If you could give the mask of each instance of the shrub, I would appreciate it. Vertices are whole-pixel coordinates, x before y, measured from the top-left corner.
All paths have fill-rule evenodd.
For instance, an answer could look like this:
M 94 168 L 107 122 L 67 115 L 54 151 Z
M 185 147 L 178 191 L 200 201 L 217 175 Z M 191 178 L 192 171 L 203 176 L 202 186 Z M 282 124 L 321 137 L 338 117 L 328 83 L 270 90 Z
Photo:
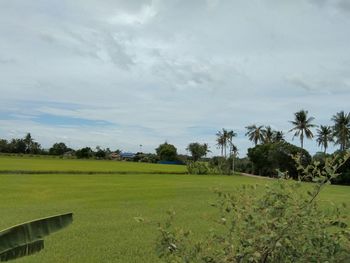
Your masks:
M 209 173 L 209 169 L 206 163 L 198 162 L 191 162 L 191 161 L 187 163 L 187 170 L 189 174 L 195 174 L 200 175 L 207 174 Z
M 298 154 L 302 154 L 302 163 L 307 166 L 311 161 L 311 157 L 309 153 L 305 150 L 301 148 L 286 142 L 276 142 L 278 143 L 273 143 L 258 145 L 253 148 L 248 149 L 248 156 L 252 163 L 253 163 L 254 173 L 264 176 L 275 177 L 277 176 L 277 170 L 287 171 L 292 178 L 297 179 L 298 175 L 295 165 L 295 163 L 292 156 Z
M 235 171 L 245 173 L 253 173 L 253 165 L 251 161 L 247 158 L 246 157 L 244 158 L 236 158 L 235 161 Z
M 209 163 L 209 168 L 211 169 L 211 173 L 224 175 L 228 175 L 232 174 L 232 157 L 231 157 L 227 159 L 223 157 L 217 156 L 216 156 L 212 158 Z
M 332 207 L 327 210 L 320 208 L 317 197 L 324 186 L 338 176 L 337 170 L 350 155 L 346 155 L 345 159 L 340 158 L 328 159 L 325 163 L 324 168 L 320 168 L 317 162 L 306 167 L 302 165 L 300 156 L 294 158 L 298 164 L 296 169 L 307 178 L 311 177 L 315 183 L 310 191 L 306 191 L 300 181 L 294 181 L 282 179 L 277 179 L 264 186 L 243 186 L 233 193 L 218 192 L 217 202 L 213 205 L 218 209 L 218 219 L 203 240 L 193 240 L 191 231 L 175 228 L 171 225 L 175 213 L 169 213 L 169 219 L 159 226 L 160 236 L 157 244 L 157 252 L 160 258 L 168 262 L 203 262 L 207 263 L 220 262 L 224 263 L 229 262 L 329 262 L 349 262 L 350 256 L 350 230 L 345 222 L 349 219 L 342 215 L 342 211 L 346 208 Z

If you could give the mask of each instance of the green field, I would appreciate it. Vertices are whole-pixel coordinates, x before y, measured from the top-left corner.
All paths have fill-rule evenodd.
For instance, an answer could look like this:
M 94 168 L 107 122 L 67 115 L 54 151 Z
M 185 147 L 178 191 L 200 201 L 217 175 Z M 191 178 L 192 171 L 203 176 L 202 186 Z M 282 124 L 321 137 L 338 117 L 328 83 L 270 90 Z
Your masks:
M 19 223 L 40 217 L 74 211 L 74 222 L 70 227 L 47 238 L 45 244 L 46 248 L 39 254 L 18 260 L 20 262 L 158 262 L 154 250 L 157 233 L 156 223 L 164 220 L 167 209 L 174 209 L 177 213 L 177 219 L 178 224 L 192 229 L 201 235 L 207 230 L 209 223 L 215 216 L 215 210 L 209 205 L 216 196 L 211 192 L 215 188 L 234 191 L 235 187 L 242 184 L 268 184 L 271 180 L 259 179 L 240 176 L 202 176 L 162 174 L 132 174 L 0 174 L 0 208 L 1 214 L 0 229 Z M 106 161 L 85 161 L 71 160 L 18 158 L 2 157 L 0 161 L 0 170 L 86 170 L 100 171 L 119 170 L 144 172 L 157 171 L 184 171 L 184 167 L 155 165 Z M 320 197 L 325 207 L 329 206 L 335 203 L 346 202 L 350 207 L 350 188 L 346 186 L 328 186 Z M 134 217 L 141 217 L 146 220 L 142 223 L 138 223 Z
M 186 167 L 182 165 L 166 165 L 146 163 L 137 163 L 136 165 L 132 162 L 110 161 L 98 160 L 90 160 L 64 159 L 45 157 L 47 158 L 39 157 L 16 157 L 0 156 L 0 171 L 34 171 L 61 172 L 65 171 L 70 172 L 125 172 L 132 173 L 130 172 L 157 173 L 155 172 L 164 173 L 162 172 L 171 173 L 183 173 L 186 171 Z

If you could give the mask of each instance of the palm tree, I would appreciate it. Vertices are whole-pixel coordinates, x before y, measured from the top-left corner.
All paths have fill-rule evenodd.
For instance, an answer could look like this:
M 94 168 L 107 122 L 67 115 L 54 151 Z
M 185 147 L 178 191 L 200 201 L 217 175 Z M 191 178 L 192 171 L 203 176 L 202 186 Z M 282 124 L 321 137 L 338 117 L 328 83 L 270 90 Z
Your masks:
M 227 147 L 230 145 L 228 145 L 237 134 L 233 131 L 231 130 L 229 131 L 223 128 L 222 131 L 218 131 L 216 135 L 217 135 L 217 144 L 220 149 L 221 147 L 221 154 L 223 157 L 223 151 L 224 153 L 225 159 L 227 156 Z
M 340 150 L 343 151 L 349 147 L 350 143 L 349 144 L 350 138 L 350 113 L 346 114 L 343 110 L 332 117 L 332 120 L 334 123 L 333 129 L 334 133 L 334 137 L 336 138 L 335 143 L 340 145 Z
M 218 148 L 221 148 L 221 156 L 223 156 L 224 147 L 226 147 L 226 133 L 227 133 L 225 129 L 223 129 L 223 132 L 219 131 L 218 131 L 216 135 L 217 137 L 216 139 L 217 143 L 218 144 L 216 144 Z
M 300 110 L 299 112 L 294 113 L 295 117 L 294 121 L 289 121 L 295 126 L 289 132 L 295 131 L 293 138 L 293 140 L 295 136 L 299 136 L 301 143 L 301 147 L 303 150 L 304 137 L 311 139 L 313 138 L 313 134 L 311 130 L 311 128 L 315 127 L 317 126 L 311 123 L 314 119 L 314 117 L 309 117 L 308 119 L 308 111 L 304 110 Z
M 266 126 L 264 130 L 262 130 L 263 140 L 264 143 L 271 143 L 273 140 L 274 132 L 270 126 Z
M 25 152 L 28 153 L 31 151 L 32 144 L 34 143 L 34 142 L 32 138 L 30 132 L 29 134 L 28 132 L 23 140 L 26 146 L 26 148 Z
M 273 134 L 273 141 L 276 142 L 280 142 L 284 141 L 284 135 L 283 131 L 274 131 Z
M 328 147 L 328 143 L 333 141 L 333 132 L 331 127 L 329 126 L 325 126 L 321 125 L 319 130 L 318 128 L 317 131 L 317 141 L 318 145 L 323 147 L 324 149 L 324 154 L 326 154 L 326 151 Z
M 249 137 L 249 140 L 253 142 L 255 146 L 260 142 L 263 142 L 264 137 L 263 136 L 263 126 L 256 126 L 255 124 L 246 127 L 247 131 L 248 132 L 244 135 Z
M 238 147 L 237 149 L 236 145 L 233 144 L 232 140 L 229 141 L 230 146 L 230 150 L 232 157 L 232 174 L 234 174 L 235 168 L 235 159 L 238 153 Z

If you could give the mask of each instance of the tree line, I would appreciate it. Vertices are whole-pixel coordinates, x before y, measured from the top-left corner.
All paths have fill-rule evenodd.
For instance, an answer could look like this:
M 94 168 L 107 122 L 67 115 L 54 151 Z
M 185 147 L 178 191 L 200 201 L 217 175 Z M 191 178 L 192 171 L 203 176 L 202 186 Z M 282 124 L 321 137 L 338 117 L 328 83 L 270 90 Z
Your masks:
M 126 160 L 140 162 L 154 162 L 165 161 L 180 164 L 191 163 L 188 170 L 192 173 L 209 173 L 232 174 L 236 171 L 250 173 L 265 176 L 277 176 L 279 170 L 288 171 L 291 177 L 297 178 L 297 173 L 292 156 L 298 153 L 302 153 L 304 164 L 310 163 L 311 159 L 318 159 L 322 165 L 327 154 L 327 150 L 331 144 L 339 146 L 339 150 L 332 154 L 345 152 L 350 146 L 350 113 L 340 111 L 331 117 L 332 125 L 315 125 L 315 117 L 309 116 L 308 110 L 300 110 L 294 114 L 294 119 L 290 121 L 292 127 L 288 132 L 293 133 L 293 138 L 298 137 L 300 141 L 300 147 L 289 143 L 285 139 L 285 134 L 279 130 L 273 130 L 270 126 L 258 125 L 254 124 L 247 126 L 245 134 L 254 146 L 248 149 L 247 157 L 238 158 L 238 149 L 234 142 L 237 133 L 232 130 L 228 130 L 224 128 L 216 133 L 216 145 L 222 155 L 209 158 L 205 157 L 210 151 L 209 145 L 205 143 L 191 142 L 186 149 L 191 156 L 178 154 L 175 146 L 167 142 L 159 145 L 156 149 L 156 154 L 139 153 Z M 24 138 L 15 138 L 9 141 L 0 138 L 0 153 L 30 154 L 69 155 L 78 158 L 87 158 L 108 159 L 112 153 L 121 154 L 120 150 L 112 151 L 108 148 L 104 149 L 98 146 L 93 150 L 89 146 L 76 150 L 71 149 L 63 142 L 54 143 L 48 150 L 42 148 L 40 144 L 33 139 L 29 132 Z M 316 129 L 316 142 L 324 152 L 311 156 L 304 148 L 305 139 L 314 139 L 314 129 Z M 350 184 L 350 164 L 345 163 L 340 182 Z

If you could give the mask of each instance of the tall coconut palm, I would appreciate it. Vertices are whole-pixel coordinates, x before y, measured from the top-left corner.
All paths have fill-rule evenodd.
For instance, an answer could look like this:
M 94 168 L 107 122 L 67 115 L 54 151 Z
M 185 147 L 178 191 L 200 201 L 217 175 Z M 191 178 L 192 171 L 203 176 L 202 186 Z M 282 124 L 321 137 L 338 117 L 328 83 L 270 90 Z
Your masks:
M 290 121 L 294 126 L 289 132 L 295 131 L 293 138 L 297 136 L 299 136 L 301 144 L 301 148 L 303 148 L 304 144 L 304 137 L 311 139 L 313 138 L 313 134 L 311 130 L 311 128 L 315 127 L 317 126 L 311 123 L 314 119 L 314 117 L 308 117 L 308 111 L 304 110 L 300 110 L 299 112 L 294 113 L 295 116 L 294 121 Z
M 324 154 L 326 154 L 326 151 L 328 147 L 328 143 L 333 141 L 333 131 L 331 127 L 329 126 L 325 126 L 321 125 L 319 129 L 317 129 L 317 142 L 319 146 L 323 147 L 324 151 Z
M 232 140 L 229 141 L 230 146 L 230 150 L 232 158 L 232 174 L 234 174 L 235 170 L 235 159 L 238 153 L 238 147 L 237 149 L 236 145 L 233 144 Z
M 233 131 L 231 130 L 229 131 L 223 128 L 222 131 L 217 132 L 217 144 L 220 149 L 221 147 L 221 155 L 227 157 L 227 147 L 230 147 L 229 142 L 232 142 L 233 136 L 234 138 L 237 134 Z
M 350 145 L 350 113 L 346 114 L 343 110 L 332 117 L 332 121 L 334 122 L 333 131 L 334 131 L 335 143 L 336 144 L 340 145 L 340 150 L 343 151 L 349 147 Z
M 247 131 L 245 135 L 246 137 L 247 135 L 250 141 L 252 141 L 256 146 L 259 142 L 263 142 L 264 137 L 263 136 L 263 130 L 264 126 L 256 126 L 255 124 L 246 127 Z
M 266 126 L 264 130 L 262 130 L 263 140 L 264 143 L 271 143 L 273 140 L 274 132 L 270 126 Z
M 221 156 L 223 156 L 224 150 L 224 149 L 226 146 L 226 136 L 227 132 L 224 128 L 223 131 L 218 131 L 216 134 L 217 138 L 216 139 L 217 144 L 216 144 L 219 149 L 220 147 L 221 151 Z

